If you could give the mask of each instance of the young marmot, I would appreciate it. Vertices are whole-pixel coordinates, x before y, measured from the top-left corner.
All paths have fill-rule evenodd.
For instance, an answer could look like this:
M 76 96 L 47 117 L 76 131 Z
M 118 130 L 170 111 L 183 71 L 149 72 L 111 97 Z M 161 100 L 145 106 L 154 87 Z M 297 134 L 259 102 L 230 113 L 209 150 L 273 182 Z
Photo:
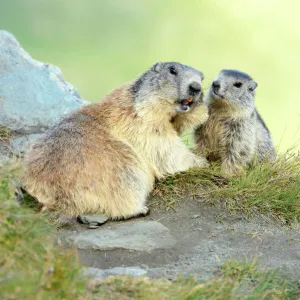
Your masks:
M 184 128 L 204 122 L 208 117 L 207 107 L 202 101 L 202 73 L 190 67 L 177 63 L 169 62 L 156 64 L 132 83 L 124 85 L 114 90 L 99 103 L 85 106 L 69 115 L 32 145 L 25 159 L 25 169 L 22 182 L 26 191 L 33 196 L 49 210 L 56 210 L 65 215 L 72 216 L 88 213 L 103 213 L 114 219 L 127 218 L 147 213 L 148 209 L 145 205 L 147 196 L 152 189 L 155 178 L 159 178 L 194 167 L 204 167 L 207 163 L 206 159 L 194 155 L 180 139 L 179 134 Z M 187 112 L 188 118 L 182 117 Z
M 211 160 L 221 159 L 222 163 L 222 172 L 231 175 L 240 173 L 248 164 L 275 156 L 275 152 L 272 139 L 268 129 L 255 107 L 254 102 L 255 91 L 257 84 L 249 75 L 235 70 L 222 70 L 218 76 L 213 82 L 209 90 L 205 100 L 209 109 L 209 117 L 206 123 L 198 127 L 195 132 L 195 137 L 199 150 Z

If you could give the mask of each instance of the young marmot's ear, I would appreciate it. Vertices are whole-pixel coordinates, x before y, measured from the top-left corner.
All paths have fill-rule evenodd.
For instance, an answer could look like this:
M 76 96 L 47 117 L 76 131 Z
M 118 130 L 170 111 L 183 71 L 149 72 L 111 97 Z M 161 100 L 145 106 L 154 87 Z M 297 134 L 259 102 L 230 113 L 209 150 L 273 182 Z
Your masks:
M 153 65 L 152 70 L 156 72 L 160 72 L 163 67 L 163 63 L 161 62 L 157 62 L 157 63 Z
M 253 80 L 252 80 L 249 85 L 249 88 L 248 88 L 250 92 L 254 91 L 257 87 L 258 86 L 257 82 L 256 82 Z

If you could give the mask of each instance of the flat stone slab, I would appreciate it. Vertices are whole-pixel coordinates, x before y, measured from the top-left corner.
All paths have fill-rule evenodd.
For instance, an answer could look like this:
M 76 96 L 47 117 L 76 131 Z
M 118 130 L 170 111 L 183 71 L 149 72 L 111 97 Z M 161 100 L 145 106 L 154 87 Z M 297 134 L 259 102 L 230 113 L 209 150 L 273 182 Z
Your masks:
M 158 222 L 154 221 L 135 221 L 133 222 L 126 222 L 106 228 L 102 228 L 86 231 L 66 237 L 66 241 L 70 244 L 75 244 L 80 249 L 109 250 L 123 249 L 141 251 L 149 252 L 156 249 L 166 248 L 170 247 L 176 243 L 176 241 L 169 232 L 169 229 Z
M 84 276 L 92 277 L 94 279 L 103 279 L 109 276 L 123 275 L 135 277 L 141 276 L 145 276 L 147 273 L 147 271 L 143 269 L 138 266 L 133 266 L 135 267 L 117 267 L 109 269 L 102 269 L 90 267 L 88 268 L 84 268 L 83 271 Z

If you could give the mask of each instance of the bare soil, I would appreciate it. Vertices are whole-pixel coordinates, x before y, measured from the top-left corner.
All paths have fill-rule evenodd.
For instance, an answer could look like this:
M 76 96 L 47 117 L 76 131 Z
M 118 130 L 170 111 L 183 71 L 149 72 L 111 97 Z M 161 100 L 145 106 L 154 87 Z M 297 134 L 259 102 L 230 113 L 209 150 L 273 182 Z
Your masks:
M 211 206 L 199 201 L 190 199 L 179 203 L 171 209 L 167 210 L 160 207 L 152 206 L 150 214 L 142 219 L 158 221 L 169 229 L 170 233 L 178 242 L 173 246 L 147 252 L 117 249 L 108 251 L 90 250 L 78 250 L 81 263 L 87 267 L 94 267 L 102 269 L 137 266 L 147 270 L 149 276 L 155 278 L 162 277 L 173 279 L 180 275 L 205 279 L 211 276 L 218 268 L 223 260 L 233 259 L 250 260 L 254 258 L 259 258 L 259 266 L 264 268 L 279 269 L 286 276 L 291 279 L 300 278 L 300 230 L 296 225 L 294 229 L 284 227 L 277 223 L 261 216 L 246 221 L 245 216 L 225 217 L 220 217 L 224 212 L 224 208 L 216 206 Z M 62 230 L 63 235 L 72 232 L 81 232 L 89 229 L 84 225 L 76 224 Z M 108 228 L 117 222 L 109 221 L 100 228 Z M 119 223 L 132 221 L 128 220 Z

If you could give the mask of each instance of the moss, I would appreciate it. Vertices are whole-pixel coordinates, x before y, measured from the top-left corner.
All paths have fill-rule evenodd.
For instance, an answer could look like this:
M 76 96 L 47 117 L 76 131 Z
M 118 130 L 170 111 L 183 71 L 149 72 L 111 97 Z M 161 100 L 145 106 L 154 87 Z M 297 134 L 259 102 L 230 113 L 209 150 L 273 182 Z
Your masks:
M 0 126 L 0 141 L 4 141 L 10 139 L 11 135 L 11 132 L 9 128 L 5 126 L 1 125 Z

